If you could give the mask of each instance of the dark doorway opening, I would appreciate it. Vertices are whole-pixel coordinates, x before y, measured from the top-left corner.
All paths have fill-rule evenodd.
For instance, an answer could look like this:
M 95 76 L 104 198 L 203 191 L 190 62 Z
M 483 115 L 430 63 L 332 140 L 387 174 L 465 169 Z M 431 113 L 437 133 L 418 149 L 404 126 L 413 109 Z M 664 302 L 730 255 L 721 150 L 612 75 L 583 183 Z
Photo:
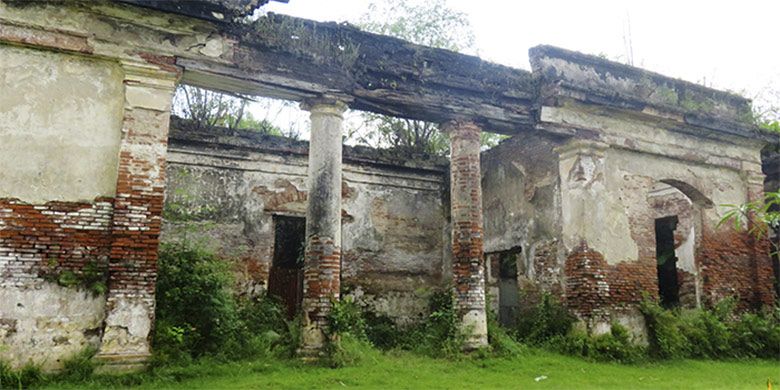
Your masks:
M 658 281 L 659 295 L 662 306 L 667 308 L 679 305 L 679 289 L 677 269 L 677 259 L 675 253 L 674 232 L 678 223 L 678 216 L 660 218 L 655 220 L 656 248 L 657 269 Z
M 512 328 L 515 324 L 519 303 L 518 276 L 517 261 L 521 252 L 520 248 L 510 250 L 500 253 L 498 258 L 499 274 L 499 292 L 498 296 L 499 306 L 499 322 L 503 325 Z
M 303 293 L 303 268 L 305 245 L 305 218 L 282 216 L 273 216 L 275 235 L 273 259 L 269 275 L 268 291 L 270 295 L 278 297 L 286 308 L 287 318 L 292 319 L 300 309 Z

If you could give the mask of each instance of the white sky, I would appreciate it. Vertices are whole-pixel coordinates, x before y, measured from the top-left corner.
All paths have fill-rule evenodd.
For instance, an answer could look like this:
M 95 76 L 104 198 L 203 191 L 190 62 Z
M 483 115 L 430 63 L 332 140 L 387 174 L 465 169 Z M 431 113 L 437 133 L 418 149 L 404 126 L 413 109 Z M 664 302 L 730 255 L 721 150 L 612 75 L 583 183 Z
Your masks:
M 780 91 L 780 1 L 685 1 L 681 0 L 625 1 L 592 0 L 587 1 L 540 0 L 534 1 L 504 0 L 447 0 L 449 7 L 467 14 L 474 32 L 479 56 L 487 60 L 523 69 L 530 69 L 527 53 L 529 48 L 541 44 L 549 44 L 590 54 L 605 54 L 608 58 L 626 61 L 628 51 L 625 38 L 630 34 L 633 51 L 634 65 L 670 76 L 740 93 L 749 98 L 771 99 L 766 90 Z M 288 4 L 271 2 L 262 10 L 322 21 L 357 21 L 372 0 L 289 0 Z

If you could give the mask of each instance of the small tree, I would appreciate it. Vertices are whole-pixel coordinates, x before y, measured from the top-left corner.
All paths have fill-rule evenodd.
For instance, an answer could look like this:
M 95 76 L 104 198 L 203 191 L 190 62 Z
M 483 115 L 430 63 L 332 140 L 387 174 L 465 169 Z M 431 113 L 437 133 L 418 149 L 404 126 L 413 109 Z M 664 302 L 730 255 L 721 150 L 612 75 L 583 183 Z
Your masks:
M 249 104 L 255 101 L 247 97 L 222 93 L 188 85 L 180 85 L 177 89 L 174 99 L 173 113 L 181 117 L 194 121 L 198 127 L 208 127 L 219 126 L 234 129 L 247 129 L 275 135 L 282 135 L 281 131 L 267 120 L 254 118 L 249 109 Z
M 460 52 L 475 52 L 474 35 L 466 14 L 448 8 L 444 0 L 432 0 L 414 5 L 404 2 L 383 2 L 370 4 L 368 10 L 357 23 L 362 29 L 379 34 L 391 36 L 422 45 Z M 390 147 L 441 155 L 446 154 L 449 146 L 446 136 L 440 132 L 438 124 L 423 121 L 406 119 L 376 114 L 367 113 L 363 114 L 366 124 L 365 131 L 353 131 L 348 137 L 375 147 Z M 492 146 L 496 145 L 502 137 L 489 133 L 482 133 L 482 145 Z

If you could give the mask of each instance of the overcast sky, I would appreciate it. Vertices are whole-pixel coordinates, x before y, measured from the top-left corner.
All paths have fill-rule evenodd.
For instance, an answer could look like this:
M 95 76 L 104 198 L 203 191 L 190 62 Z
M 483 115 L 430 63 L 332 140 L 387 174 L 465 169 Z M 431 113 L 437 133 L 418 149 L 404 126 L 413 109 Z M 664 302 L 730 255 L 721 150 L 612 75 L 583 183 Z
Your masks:
M 529 69 L 527 49 L 540 44 L 548 44 L 591 54 L 600 54 L 625 62 L 629 52 L 626 42 L 631 41 L 634 65 L 667 75 L 741 93 L 747 97 L 766 96 L 765 89 L 780 91 L 780 1 L 639 1 L 572 1 L 552 0 L 532 1 L 492 0 L 447 0 L 449 7 L 467 14 L 474 32 L 479 56 L 487 60 L 523 69 Z M 288 4 L 271 2 L 263 10 L 323 21 L 356 21 L 366 10 L 371 0 L 289 0 Z

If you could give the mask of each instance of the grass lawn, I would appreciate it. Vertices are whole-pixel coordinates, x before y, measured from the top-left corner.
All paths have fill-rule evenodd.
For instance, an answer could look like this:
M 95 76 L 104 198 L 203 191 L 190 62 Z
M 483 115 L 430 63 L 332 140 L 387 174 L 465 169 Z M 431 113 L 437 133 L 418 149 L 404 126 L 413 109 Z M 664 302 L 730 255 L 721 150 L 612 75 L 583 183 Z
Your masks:
M 139 376 L 113 379 L 99 378 L 84 384 L 51 384 L 49 388 L 114 388 L 133 383 L 133 388 L 148 389 L 271 389 L 358 388 L 406 389 L 431 388 L 439 389 L 484 388 L 560 388 L 673 389 L 766 389 L 768 378 L 772 381 L 774 390 L 780 388 L 780 362 L 764 360 L 731 361 L 727 362 L 686 360 L 630 365 L 596 363 L 534 349 L 514 358 L 465 358 L 455 361 L 428 358 L 406 352 L 371 353 L 355 366 L 336 369 L 308 365 L 294 361 L 251 361 L 228 363 L 209 363 L 203 362 L 186 367 L 169 367 Z

